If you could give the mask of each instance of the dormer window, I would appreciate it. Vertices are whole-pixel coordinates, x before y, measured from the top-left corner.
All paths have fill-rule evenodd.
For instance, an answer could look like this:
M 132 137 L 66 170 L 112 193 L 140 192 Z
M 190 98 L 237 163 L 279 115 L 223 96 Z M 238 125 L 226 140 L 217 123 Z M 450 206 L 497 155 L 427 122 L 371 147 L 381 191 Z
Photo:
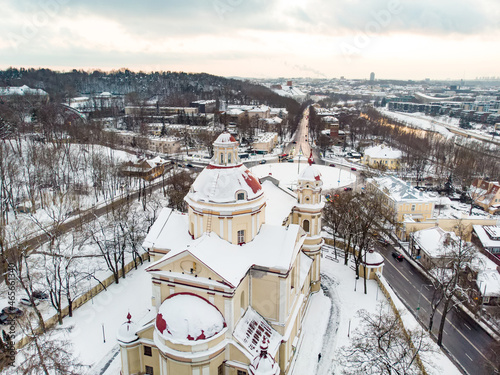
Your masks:
M 237 195 L 237 199 L 240 200 L 244 200 L 245 198 L 245 194 L 243 193 L 238 193 Z

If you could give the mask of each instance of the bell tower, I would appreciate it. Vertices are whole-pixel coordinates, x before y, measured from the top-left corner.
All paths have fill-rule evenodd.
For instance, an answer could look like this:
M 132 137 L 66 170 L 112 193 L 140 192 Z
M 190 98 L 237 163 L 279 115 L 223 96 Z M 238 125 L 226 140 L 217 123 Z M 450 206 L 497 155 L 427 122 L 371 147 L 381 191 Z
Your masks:
M 292 219 L 292 223 L 300 225 L 307 234 L 303 247 L 304 253 L 313 259 L 311 278 L 311 287 L 312 291 L 319 291 L 320 287 L 320 250 L 324 242 L 321 234 L 322 222 L 321 217 L 324 204 L 321 200 L 321 195 L 323 183 L 320 172 L 313 166 L 312 151 L 309 160 L 309 165 L 303 172 L 298 179 L 297 200 L 297 205 L 293 208 Z

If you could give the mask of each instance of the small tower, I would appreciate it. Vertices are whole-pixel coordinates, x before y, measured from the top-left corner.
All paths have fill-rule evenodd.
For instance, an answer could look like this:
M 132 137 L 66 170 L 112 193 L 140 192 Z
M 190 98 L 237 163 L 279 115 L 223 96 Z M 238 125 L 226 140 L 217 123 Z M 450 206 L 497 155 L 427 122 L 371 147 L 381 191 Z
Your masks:
M 311 287 L 313 291 L 319 291 L 320 287 L 320 249 L 324 242 L 321 235 L 321 230 L 322 226 L 321 219 L 321 211 L 325 204 L 321 200 L 321 195 L 323 183 L 319 172 L 313 165 L 312 151 L 308 159 L 309 164 L 298 179 L 298 191 L 297 189 L 298 203 L 293 209 L 292 220 L 292 224 L 299 224 L 308 235 L 304 243 L 303 248 L 304 253 L 313 259 L 313 269 L 311 275 Z
M 252 375 L 280 375 L 280 369 L 278 365 L 275 361 L 273 357 L 268 353 L 268 341 L 265 337 L 261 345 L 261 350 L 260 354 L 255 357 L 249 367 L 249 373 Z
M 121 374 L 126 375 L 132 374 L 140 371 L 139 365 L 131 359 L 135 357 L 140 345 L 139 338 L 136 333 L 138 328 L 134 322 L 132 322 L 130 312 L 127 315 L 127 321 L 121 325 L 117 333 L 117 338 L 120 348 L 122 364 L 122 370 Z

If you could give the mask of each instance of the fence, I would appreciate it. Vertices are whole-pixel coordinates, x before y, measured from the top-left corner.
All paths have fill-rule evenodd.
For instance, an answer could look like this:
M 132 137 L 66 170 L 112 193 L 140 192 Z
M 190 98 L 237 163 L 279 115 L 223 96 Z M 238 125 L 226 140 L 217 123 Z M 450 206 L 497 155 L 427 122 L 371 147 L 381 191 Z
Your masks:
M 113 275 L 111 275 L 103 280 L 98 284 L 74 300 L 72 305 L 73 311 L 75 310 L 90 300 L 106 288 L 112 284 L 115 283 L 115 279 Z M 48 329 L 58 324 L 58 315 L 56 314 L 45 320 L 44 320 L 46 328 Z M 25 336 L 15 343 L 16 349 L 20 349 L 27 345 L 31 341 L 31 337 Z M 119 270 L 119 277 L 123 277 L 123 272 L 126 274 L 136 267 L 133 259 L 132 261 L 125 265 L 125 268 Z M 69 306 L 67 306 L 62 309 L 62 318 L 66 317 L 69 313 Z M 147 253 L 142 254 L 141 258 L 143 262 L 149 259 L 149 253 L 145 252 Z M 135 261 L 140 263 L 139 258 Z

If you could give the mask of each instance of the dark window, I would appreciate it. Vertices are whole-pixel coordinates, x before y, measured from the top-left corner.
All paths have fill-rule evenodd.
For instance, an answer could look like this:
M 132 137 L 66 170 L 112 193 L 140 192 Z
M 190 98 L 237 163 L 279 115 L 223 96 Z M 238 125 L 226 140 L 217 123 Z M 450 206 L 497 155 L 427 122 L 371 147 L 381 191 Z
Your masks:
M 144 355 L 147 356 L 152 356 L 152 348 L 149 346 L 144 346 Z
M 237 375 L 247 375 L 247 372 L 242 370 L 238 370 L 237 373 Z
M 237 195 L 237 199 L 240 200 L 244 200 L 245 198 L 245 194 L 243 193 L 238 193 Z
M 224 366 L 222 363 L 218 368 L 218 375 L 224 375 Z
M 310 225 L 309 220 L 304 220 L 303 223 L 303 227 L 304 231 L 306 231 L 308 233 L 310 229 Z
M 145 366 L 145 374 L 150 375 L 154 375 L 153 368 L 154 367 L 149 366 Z

